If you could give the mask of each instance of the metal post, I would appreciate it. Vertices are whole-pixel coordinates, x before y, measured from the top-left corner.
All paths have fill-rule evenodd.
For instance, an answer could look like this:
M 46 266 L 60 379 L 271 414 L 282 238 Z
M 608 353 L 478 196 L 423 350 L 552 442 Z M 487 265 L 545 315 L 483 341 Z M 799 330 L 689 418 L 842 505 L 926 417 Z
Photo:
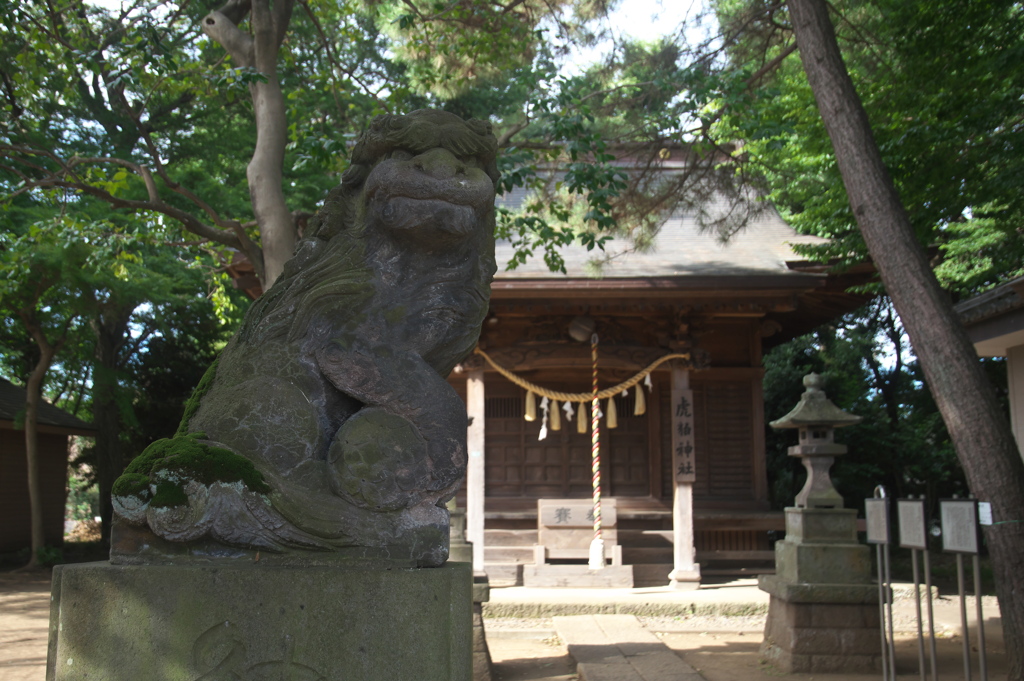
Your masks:
M 930 642 L 930 662 L 933 681 L 937 681 L 938 677 L 937 672 L 937 655 L 935 635 L 933 606 L 930 561 L 930 555 L 928 549 L 923 552 L 924 563 L 925 583 L 927 594 L 927 601 L 926 599 L 929 628 Z
M 888 641 L 890 672 L 891 679 L 896 680 L 893 615 L 893 597 L 892 582 L 890 564 L 890 546 L 887 542 L 883 548 L 886 587 L 885 591 L 887 607 L 887 622 L 883 622 L 883 626 L 887 626 L 888 632 Z
M 912 568 L 914 589 L 916 616 L 918 649 L 919 661 L 919 672 L 921 681 L 925 681 L 926 677 L 925 666 L 924 633 L 923 635 L 920 584 L 920 578 L 918 566 L 918 549 L 911 549 Z
M 970 648 L 967 615 L 967 610 L 965 598 L 965 583 L 963 554 L 957 552 L 956 556 L 958 589 L 960 603 L 961 619 L 961 633 L 963 644 L 964 676 L 965 681 L 971 681 Z
M 895 681 L 895 679 L 890 679 L 889 673 L 888 652 L 889 649 L 886 638 L 885 611 L 885 593 L 882 552 L 882 544 L 876 544 L 876 558 L 878 574 L 879 601 L 880 617 L 880 629 L 882 661 L 883 681 Z
M 974 581 L 974 589 L 976 601 L 976 607 L 977 619 L 980 674 L 982 681 L 987 681 L 987 667 L 982 598 L 980 567 L 979 556 L 975 553 L 972 557 L 972 565 Z

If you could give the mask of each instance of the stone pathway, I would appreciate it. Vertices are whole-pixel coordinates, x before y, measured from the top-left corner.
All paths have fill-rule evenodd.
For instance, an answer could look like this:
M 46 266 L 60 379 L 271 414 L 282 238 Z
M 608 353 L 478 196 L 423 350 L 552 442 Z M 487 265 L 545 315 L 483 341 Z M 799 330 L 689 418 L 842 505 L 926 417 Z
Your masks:
M 634 615 L 580 615 L 553 617 L 555 629 L 576 662 L 580 681 L 705 681 L 703 677 L 680 658 L 652 633 L 644 628 Z

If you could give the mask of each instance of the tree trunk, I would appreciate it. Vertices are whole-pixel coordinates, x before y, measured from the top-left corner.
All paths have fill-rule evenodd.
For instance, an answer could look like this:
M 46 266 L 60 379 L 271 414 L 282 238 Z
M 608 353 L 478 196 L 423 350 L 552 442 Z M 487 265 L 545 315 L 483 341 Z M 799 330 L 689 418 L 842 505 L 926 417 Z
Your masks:
M 285 102 L 277 74 L 277 62 L 281 46 L 289 26 L 294 0 L 231 0 L 222 7 L 204 18 L 202 27 L 204 32 L 224 47 L 238 66 L 253 68 L 267 80 L 250 84 L 256 125 L 257 141 L 247 172 L 251 202 L 260 232 L 265 271 L 262 282 L 264 292 L 268 290 L 283 270 L 284 264 L 292 257 L 296 241 L 295 222 L 288 208 L 283 188 L 283 167 L 287 138 L 287 123 Z M 250 14 L 251 36 L 243 32 L 237 27 L 246 14 Z
M 113 484 L 123 471 L 124 465 L 123 447 L 121 441 L 121 417 L 117 399 L 118 384 L 117 376 L 121 367 L 120 354 L 128 329 L 128 322 L 136 304 L 132 303 L 99 311 L 92 323 L 95 339 L 93 383 L 93 424 L 96 429 L 95 444 L 95 460 L 100 509 L 102 539 L 109 539 L 113 514 L 111 491 Z
M 40 356 L 27 381 L 26 390 L 25 436 L 30 514 L 30 558 L 26 568 L 33 568 L 39 566 L 39 554 L 45 543 L 41 494 L 38 436 L 38 412 L 40 404 L 43 380 L 54 359 L 56 348 L 46 341 L 37 325 L 34 329 L 26 320 L 26 325 L 39 346 Z
M 973 493 L 981 499 L 992 503 L 995 520 L 1004 522 L 986 528 L 985 536 L 994 572 L 1010 666 L 1009 680 L 1024 681 L 1024 589 L 1019 586 L 1018 567 L 1024 560 L 1024 464 L 994 391 L 952 306 L 928 265 L 924 249 L 915 237 L 908 218 L 874 140 L 869 121 L 844 64 L 824 0 L 789 0 L 788 4 L 801 58 L 819 109 L 834 148 L 837 161 L 858 226 L 887 291 L 902 320 L 951 437 Z

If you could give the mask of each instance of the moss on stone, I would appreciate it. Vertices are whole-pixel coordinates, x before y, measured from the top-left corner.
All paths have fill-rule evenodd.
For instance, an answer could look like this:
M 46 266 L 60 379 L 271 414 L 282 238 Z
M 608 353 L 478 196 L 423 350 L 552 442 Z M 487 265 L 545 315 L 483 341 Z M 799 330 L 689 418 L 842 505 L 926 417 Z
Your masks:
M 250 489 L 259 493 L 267 493 L 271 491 L 263 476 L 248 459 L 242 457 L 227 449 L 208 446 L 189 438 L 175 438 L 187 441 L 173 451 L 166 459 L 154 466 L 153 471 L 168 470 L 180 473 L 185 477 L 196 480 L 207 485 L 217 482 L 241 482 Z
M 157 440 L 147 447 L 126 469 L 123 475 L 114 482 L 113 493 L 119 496 L 135 496 L 144 501 L 148 498 L 150 486 L 156 473 L 163 471 L 173 472 L 180 480 L 195 480 L 207 486 L 220 481 L 226 483 L 240 482 L 253 492 L 266 494 L 272 491 L 263 476 L 249 460 L 227 449 L 210 446 L 198 441 L 203 433 L 194 433 L 186 436 Z M 151 503 L 158 506 L 170 506 L 182 503 L 185 495 L 182 485 L 161 480 Z M 180 493 L 170 491 L 169 484 L 179 488 Z
M 112 488 L 113 495 L 118 496 L 136 496 L 143 499 L 149 496 L 149 476 L 127 472 L 116 480 Z
M 219 356 L 210 366 L 204 374 L 194 391 L 185 404 L 185 408 L 183 416 L 174 437 L 184 436 L 188 434 L 188 424 L 198 410 L 202 399 L 212 386 L 219 362 Z
M 155 465 L 170 455 L 174 448 L 174 444 L 175 440 L 165 438 L 153 442 L 137 457 L 125 468 L 125 475 L 130 474 L 140 475 L 148 477 Z
M 156 486 L 156 491 L 151 502 L 151 507 L 169 507 L 187 505 L 188 499 L 186 492 L 181 484 L 165 480 L 160 482 Z

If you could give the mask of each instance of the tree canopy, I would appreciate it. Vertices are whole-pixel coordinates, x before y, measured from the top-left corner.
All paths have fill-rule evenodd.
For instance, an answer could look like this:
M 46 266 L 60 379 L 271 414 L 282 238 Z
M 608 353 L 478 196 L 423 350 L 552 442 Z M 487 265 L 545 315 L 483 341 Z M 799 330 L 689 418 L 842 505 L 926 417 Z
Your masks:
M 1019 178 L 1024 175 L 1024 119 L 1019 106 L 1024 90 L 1024 10 L 1017 2 L 850 0 L 835 3 L 837 37 L 871 122 L 873 132 L 920 241 L 931 248 L 940 279 L 947 288 L 959 294 L 985 289 L 1024 272 L 1024 245 L 1019 225 L 1024 224 L 1024 198 L 1019 190 Z M 862 261 L 866 254 L 814 98 L 798 61 L 791 59 L 783 61 L 746 108 L 725 114 L 716 133 L 723 139 L 744 139 L 744 153 L 763 181 L 768 197 L 798 230 L 831 238 L 827 245 L 805 249 L 817 258 L 847 263 Z M 752 67 L 790 51 L 794 43 L 781 5 L 774 14 L 765 13 L 761 4 L 738 0 L 722 0 L 715 3 L 725 27 L 747 24 L 746 32 L 733 53 Z

